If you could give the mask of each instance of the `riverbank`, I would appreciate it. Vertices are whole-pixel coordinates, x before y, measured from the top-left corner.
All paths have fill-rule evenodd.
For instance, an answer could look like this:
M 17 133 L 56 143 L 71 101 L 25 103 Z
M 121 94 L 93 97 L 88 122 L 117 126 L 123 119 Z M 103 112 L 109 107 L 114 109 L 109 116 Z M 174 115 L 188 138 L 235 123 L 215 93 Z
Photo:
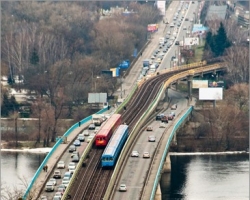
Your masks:
M 22 152 L 37 153 L 48 153 L 50 152 L 52 148 L 48 147 L 49 148 L 30 148 L 14 149 L 1 149 L 2 152 Z

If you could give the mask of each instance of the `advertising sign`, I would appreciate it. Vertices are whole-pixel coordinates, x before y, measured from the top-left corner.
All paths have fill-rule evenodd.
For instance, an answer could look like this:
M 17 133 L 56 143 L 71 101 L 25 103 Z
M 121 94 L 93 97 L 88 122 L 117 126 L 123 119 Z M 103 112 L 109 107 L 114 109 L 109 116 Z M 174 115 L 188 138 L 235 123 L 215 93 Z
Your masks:
M 165 16 L 166 6 L 165 8 L 166 4 L 166 1 L 157 1 L 157 8 L 161 11 L 161 15 Z
M 208 80 L 193 80 L 192 83 L 193 87 L 192 85 L 192 88 L 208 88 Z
M 185 38 L 184 40 L 184 44 L 185 46 L 194 45 L 199 45 L 199 38 L 197 37 L 191 37 L 189 38 Z
M 222 87 L 223 89 L 224 85 L 224 81 L 209 81 L 208 83 L 208 87 Z
M 199 88 L 199 100 L 222 100 L 223 98 L 223 88 Z
M 148 32 L 153 32 L 158 31 L 158 24 L 148 24 L 148 27 L 147 28 Z
M 106 103 L 107 101 L 107 93 L 88 93 L 88 103 Z

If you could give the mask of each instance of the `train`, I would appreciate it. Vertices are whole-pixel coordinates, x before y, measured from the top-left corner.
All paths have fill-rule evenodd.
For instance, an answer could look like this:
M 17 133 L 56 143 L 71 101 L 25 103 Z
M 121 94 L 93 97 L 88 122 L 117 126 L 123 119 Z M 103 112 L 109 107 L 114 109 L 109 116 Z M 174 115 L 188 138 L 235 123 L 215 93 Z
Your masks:
M 97 133 L 95 137 L 95 146 L 98 147 L 106 147 L 113 133 L 118 127 L 122 122 L 121 118 L 121 114 L 113 114 L 100 128 Z
M 121 151 L 128 137 L 129 133 L 129 129 L 128 125 L 120 125 L 116 131 L 114 133 L 104 151 L 101 158 L 101 164 L 103 168 L 107 168 L 114 167 Z

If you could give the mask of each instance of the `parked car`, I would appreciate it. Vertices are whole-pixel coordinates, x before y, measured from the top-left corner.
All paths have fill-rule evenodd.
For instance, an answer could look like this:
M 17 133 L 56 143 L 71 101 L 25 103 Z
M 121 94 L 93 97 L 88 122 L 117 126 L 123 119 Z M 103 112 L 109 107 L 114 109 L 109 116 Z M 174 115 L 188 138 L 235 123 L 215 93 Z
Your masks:
M 55 170 L 53 176 L 53 178 L 60 179 L 61 177 L 61 172 L 59 170 Z
M 124 192 L 128 191 L 127 190 L 127 188 L 125 184 L 121 184 L 119 188 L 119 191 Z
M 70 145 L 69 150 L 70 153 L 76 151 L 76 146 L 74 145 Z
M 80 140 L 76 139 L 73 144 L 76 146 L 80 146 L 81 144 Z
M 84 142 L 85 138 L 83 134 L 79 134 L 77 138 L 80 142 Z
M 133 152 L 132 150 L 131 157 L 139 157 L 139 152 L 135 150 Z
M 152 135 L 148 137 L 148 141 L 151 142 L 155 142 L 156 139 L 155 136 Z
M 150 156 L 149 152 L 144 152 L 143 154 L 143 158 L 150 158 Z
M 57 165 L 57 168 L 60 169 L 64 169 L 65 167 L 65 162 L 61 160 L 60 160 Z

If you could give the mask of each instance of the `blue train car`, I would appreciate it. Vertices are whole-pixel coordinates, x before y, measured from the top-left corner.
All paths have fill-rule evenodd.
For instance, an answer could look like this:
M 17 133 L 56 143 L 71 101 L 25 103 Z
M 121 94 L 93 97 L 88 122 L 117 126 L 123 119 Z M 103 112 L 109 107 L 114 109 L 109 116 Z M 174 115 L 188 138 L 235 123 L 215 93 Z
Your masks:
M 121 151 L 123 146 L 125 143 L 128 136 L 128 126 L 126 125 L 120 125 L 116 131 L 114 133 L 104 151 L 101 158 L 101 163 L 102 167 L 114 167 Z

